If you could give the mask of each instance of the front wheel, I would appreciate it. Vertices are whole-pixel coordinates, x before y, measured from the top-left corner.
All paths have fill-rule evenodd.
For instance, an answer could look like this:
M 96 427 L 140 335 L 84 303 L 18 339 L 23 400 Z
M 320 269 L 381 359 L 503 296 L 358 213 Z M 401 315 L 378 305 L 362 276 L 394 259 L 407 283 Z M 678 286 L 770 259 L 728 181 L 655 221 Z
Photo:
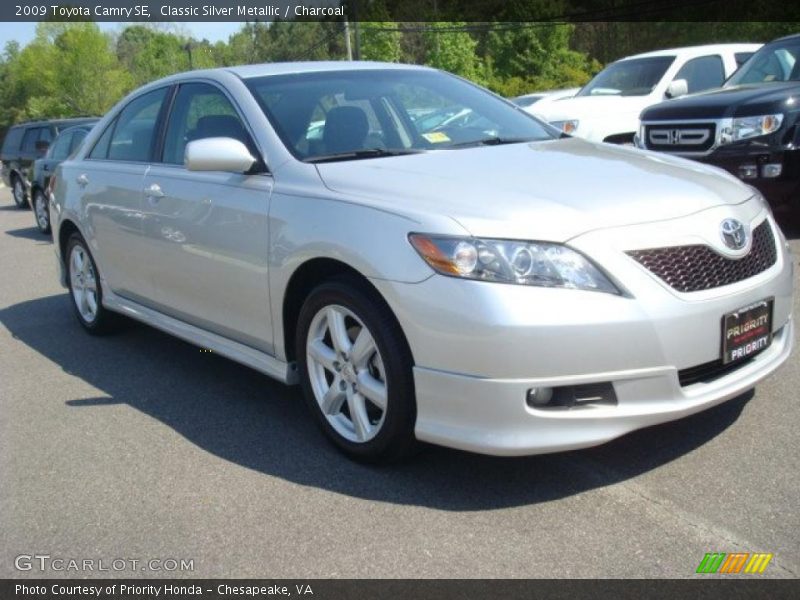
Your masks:
M 386 462 L 399 459 L 413 453 L 417 445 L 413 432 L 416 416 L 411 354 L 398 324 L 386 305 L 356 279 L 346 278 L 325 283 L 314 289 L 305 302 L 300 312 L 296 341 L 298 367 L 305 398 L 313 414 L 327 436 L 338 448 L 354 459 L 367 462 Z
M 49 234 L 51 230 L 50 220 L 49 205 L 43 191 L 37 188 L 33 198 L 33 207 L 37 226 L 40 232 L 44 234 Z
M 12 189 L 13 196 L 16 206 L 21 209 L 27 208 L 27 198 L 23 182 L 19 176 L 15 175 L 13 178 Z

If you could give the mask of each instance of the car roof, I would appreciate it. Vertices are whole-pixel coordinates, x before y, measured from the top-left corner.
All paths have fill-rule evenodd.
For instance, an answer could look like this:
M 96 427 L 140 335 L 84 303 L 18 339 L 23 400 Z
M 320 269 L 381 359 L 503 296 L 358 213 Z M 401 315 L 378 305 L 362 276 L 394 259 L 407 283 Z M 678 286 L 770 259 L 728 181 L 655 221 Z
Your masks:
M 73 118 L 66 118 L 30 121 L 16 124 L 11 128 L 28 127 L 47 125 L 56 125 L 60 127 L 70 127 L 85 124 L 98 122 L 100 117 L 75 117 Z
M 680 56 L 685 57 L 697 55 L 703 55 L 716 52 L 732 51 L 735 52 L 754 52 L 760 48 L 763 44 L 757 43 L 741 43 L 737 44 L 721 44 L 693 46 L 658 50 L 639 54 L 622 58 L 619 61 L 652 57 L 667 56 Z

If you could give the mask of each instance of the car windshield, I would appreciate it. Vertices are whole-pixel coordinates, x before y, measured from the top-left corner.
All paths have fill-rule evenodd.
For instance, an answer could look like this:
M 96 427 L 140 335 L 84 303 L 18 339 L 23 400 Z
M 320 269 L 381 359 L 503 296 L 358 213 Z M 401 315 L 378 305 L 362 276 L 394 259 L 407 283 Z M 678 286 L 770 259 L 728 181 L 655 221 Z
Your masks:
M 641 96 L 648 95 L 658 83 L 675 59 L 675 56 L 658 56 L 644 58 L 624 60 L 611 64 L 595 76 L 576 96 L 618 95 L 625 96 Z
M 726 82 L 725 86 L 790 81 L 796 81 L 800 80 L 800 41 L 796 39 L 789 43 L 782 43 L 765 46 L 757 52 Z
M 411 69 L 371 69 L 292 74 L 248 79 L 247 84 L 287 148 L 297 157 L 310 162 L 359 159 L 483 145 L 549 140 L 558 136 L 556 132 L 514 106 L 459 78 L 438 71 Z

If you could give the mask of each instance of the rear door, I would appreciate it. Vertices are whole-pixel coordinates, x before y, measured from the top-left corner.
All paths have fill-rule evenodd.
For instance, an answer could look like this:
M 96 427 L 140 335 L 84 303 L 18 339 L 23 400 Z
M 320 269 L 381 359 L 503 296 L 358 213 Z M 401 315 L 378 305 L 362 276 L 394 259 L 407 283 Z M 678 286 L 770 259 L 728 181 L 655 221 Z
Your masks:
M 96 246 L 95 256 L 102 276 L 114 293 L 147 305 L 152 303 L 153 294 L 147 250 L 142 233 L 142 187 L 155 144 L 157 125 L 170 88 L 164 87 L 141 95 L 130 101 L 107 127 L 84 160 L 72 164 L 70 174 L 81 189 L 83 219 L 88 225 Z
M 230 98 L 221 88 L 206 82 L 183 83 L 177 91 L 165 129 L 161 162 L 154 162 L 144 180 L 144 232 L 154 259 L 151 263 L 154 287 L 160 310 L 182 320 L 269 353 L 273 351 L 268 292 L 268 210 L 273 181 L 270 175 L 223 172 L 190 172 L 183 165 L 185 147 L 190 141 L 211 137 L 231 137 L 243 142 L 255 157 L 259 154 L 245 121 Z

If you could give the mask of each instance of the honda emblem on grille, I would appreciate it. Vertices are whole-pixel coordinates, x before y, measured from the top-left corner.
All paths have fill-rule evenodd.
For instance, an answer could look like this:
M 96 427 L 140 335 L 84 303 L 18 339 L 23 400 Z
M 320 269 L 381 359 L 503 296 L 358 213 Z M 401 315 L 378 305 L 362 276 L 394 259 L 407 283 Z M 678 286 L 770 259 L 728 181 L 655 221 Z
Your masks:
M 740 221 L 730 218 L 722 221 L 720 228 L 723 241 L 728 248 L 735 250 L 739 250 L 745 247 L 747 240 L 747 233 L 744 225 Z
M 672 129 L 669 137 L 671 145 L 676 145 L 680 144 L 682 135 L 681 136 L 681 131 L 677 129 Z

